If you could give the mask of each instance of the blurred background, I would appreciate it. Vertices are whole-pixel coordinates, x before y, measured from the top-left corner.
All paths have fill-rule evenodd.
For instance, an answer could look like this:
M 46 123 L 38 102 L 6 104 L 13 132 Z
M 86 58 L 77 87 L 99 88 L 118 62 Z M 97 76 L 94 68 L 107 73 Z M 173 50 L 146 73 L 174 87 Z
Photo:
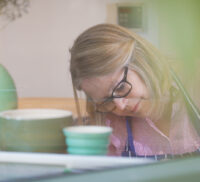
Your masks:
M 136 32 L 148 40 L 168 57 L 170 63 L 175 69 L 193 97 L 198 97 L 199 101 L 198 90 L 200 79 L 199 75 L 200 59 L 200 0 L 100 0 L 20 0 L 16 1 L 8 0 L 0 0 L 0 62 L 9 72 L 13 78 L 17 89 L 18 97 L 73 97 L 69 67 L 69 62 L 70 56 L 68 51 L 71 47 L 76 37 L 84 30 L 94 25 L 101 23 L 110 23 L 119 24 Z

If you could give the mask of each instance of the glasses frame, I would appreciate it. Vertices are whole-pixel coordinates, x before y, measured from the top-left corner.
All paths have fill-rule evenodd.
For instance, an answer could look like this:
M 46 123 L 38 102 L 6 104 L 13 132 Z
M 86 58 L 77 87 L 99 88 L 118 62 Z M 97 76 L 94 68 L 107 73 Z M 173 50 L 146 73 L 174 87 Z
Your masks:
M 129 82 L 127 80 L 128 66 L 125 66 L 124 75 L 122 79 L 114 88 L 112 92 L 111 96 L 107 97 L 106 100 L 104 100 L 101 104 L 100 103 L 96 109 L 97 112 L 101 112 L 103 111 L 98 111 L 98 107 L 103 105 L 106 104 L 106 103 L 111 101 L 116 98 L 123 98 L 125 97 L 131 92 L 132 88 L 132 84 Z M 130 87 L 129 91 L 123 95 L 122 96 L 118 96 L 116 95 L 115 97 L 114 93 L 115 91 L 122 82 L 123 84 L 123 82 L 127 83 Z M 111 111 L 107 111 L 110 112 L 116 108 L 114 107 Z

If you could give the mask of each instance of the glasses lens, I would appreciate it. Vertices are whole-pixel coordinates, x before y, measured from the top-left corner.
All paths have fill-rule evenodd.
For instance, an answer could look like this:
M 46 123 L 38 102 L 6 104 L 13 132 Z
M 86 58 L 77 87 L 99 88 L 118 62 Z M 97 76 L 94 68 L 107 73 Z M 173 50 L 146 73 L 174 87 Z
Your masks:
M 96 110 L 100 112 L 108 112 L 112 111 L 115 107 L 115 105 L 112 100 L 108 100 L 110 101 L 106 101 L 98 105 L 96 105 Z
M 131 84 L 127 82 L 123 81 L 125 82 L 122 82 L 114 89 L 112 98 L 107 100 L 100 104 L 96 105 L 96 110 L 100 112 L 110 112 L 114 110 L 115 109 L 115 105 L 113 101 L 114 98 L 122 98 L 127 96 L 130 92 L 132 88 Z
M 114 90 L 113 92 L 113 96 L 118 98 L 125 97 L 127 94 L 128 96 L 128 94 L 132 88 L 130 83 L 126 82 L 121 82 Z

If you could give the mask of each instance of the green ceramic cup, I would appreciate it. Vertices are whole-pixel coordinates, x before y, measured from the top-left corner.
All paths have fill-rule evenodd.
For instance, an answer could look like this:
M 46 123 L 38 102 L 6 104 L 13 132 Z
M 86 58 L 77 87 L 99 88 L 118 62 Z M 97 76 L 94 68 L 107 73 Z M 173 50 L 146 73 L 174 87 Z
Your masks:
M 14 110 L 10 110 L 4 111 L 0 113 L 0 142 L 1 150 L 8 151 L 36 152 L 61 153 L 66 153 L 65 137 L 63 134 L 62 129 L 68 126 L 73 126 L 73 120 L 71 111 L 56 109 L 16 109 Z
M 63 128 L 63 132 L 66 138 L 67 150 L 68 154 L 87 155 L 106 155 L 109 143 L 109 137 L 112 132 L 112 128 L 104 126 L 75 126 L 71 127 Z

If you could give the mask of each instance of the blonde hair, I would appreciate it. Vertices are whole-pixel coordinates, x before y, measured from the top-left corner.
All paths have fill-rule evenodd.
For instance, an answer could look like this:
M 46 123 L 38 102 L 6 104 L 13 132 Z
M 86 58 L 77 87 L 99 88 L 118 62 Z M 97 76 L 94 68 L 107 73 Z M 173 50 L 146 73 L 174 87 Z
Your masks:
M 79 36 L 75 41 L 73 46 L 70 51 L 71 52 L 70 69 L 72 78 L 72 82 L 74 89 L 74 93 L 78 110 L 78 100 L 76 90 L 81 90 L 80 84 L 83 79 L 88 78 L 95 76 L 102 76 L 116 71 L 117 69 L 122 68 L 126 65 L 131 69 L 138 73 L 145 83 L 152 97 L 158 98 L 162 98 L 168 96 L 171 83 L 171 78 L 169 73 L 169 69 L 165 59 L 155 47 L 135 33 L 128 30 L 120 26 L 111 24 L 99 24 L 88 29 L 81 34 Z M 88 114 L 93 117 L 98 115 L 94 110 L 93 105 L 89 102 L 87 102 L 87 108 Z M 164 109 L 164 104 L 160 104 L 159 111 L 156 115 L 161 115 Z M 160 109 L 162 105 L 163 109 Z M 158 103 L 154 105 L 158 105 Z

